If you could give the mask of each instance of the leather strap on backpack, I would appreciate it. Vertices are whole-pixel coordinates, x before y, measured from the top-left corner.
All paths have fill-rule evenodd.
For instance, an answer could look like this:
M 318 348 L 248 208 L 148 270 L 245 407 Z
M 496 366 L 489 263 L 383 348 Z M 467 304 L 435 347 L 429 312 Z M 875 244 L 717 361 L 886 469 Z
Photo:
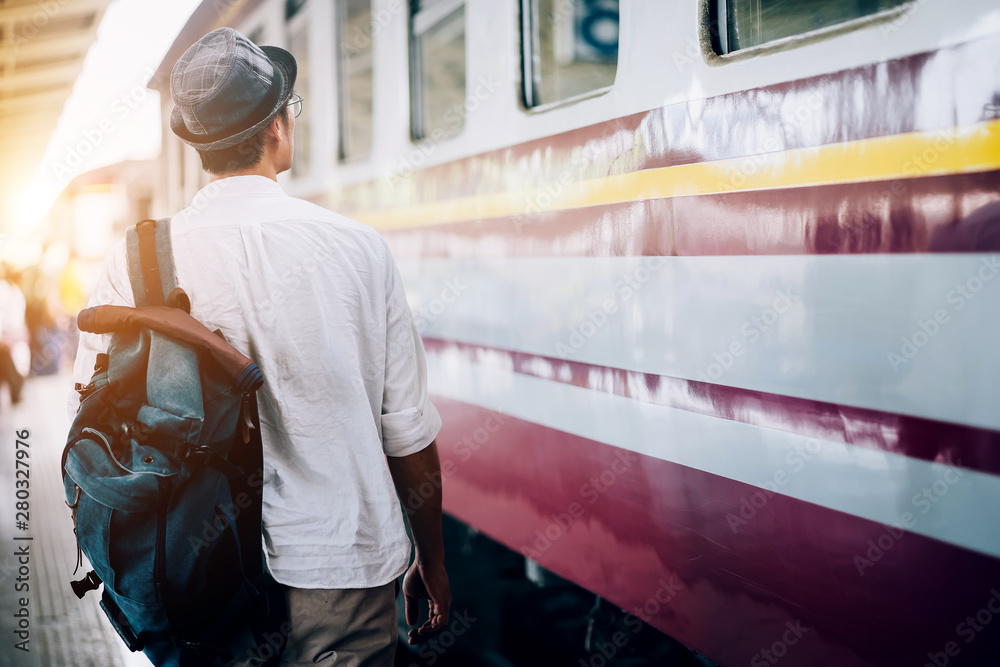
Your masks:
M 143 275 L 146 304 L 150 306 L 163 305 L 164 301 L 160 282 L 161 282 L 156 253 L 156 241 L 155 236 L 156 222 L 152 220 L 145 220 L 138 223 L 137 228 L 140 262 Z
M 135 305 L 140 306 L 164 305 L 168 297 L 176 287 L 170 232 L 170 218 L 163 218 L 155 221 L 151 219 L 144 220 L 129 228 L 126 233 L 126 244 L 128 267 Z
M 237 480 L 230 479 L 234 497 L 239 497 L 241 493 L 246 493 L 252 502 L 236 518 L 237 531 L 240 535 L 241 558 L 246 574 L 250 577 L 266 572 L 260 540 L 254 538 L 260 535 L 262 523 L 263 456 L 256 392 L 245 393 L 239 421 L 249 420 L 251 424 L 249 442 L 242 442 L 242 426 L 239 426 L 229 453 L 229 462 L 241 469 L 245 473 Z

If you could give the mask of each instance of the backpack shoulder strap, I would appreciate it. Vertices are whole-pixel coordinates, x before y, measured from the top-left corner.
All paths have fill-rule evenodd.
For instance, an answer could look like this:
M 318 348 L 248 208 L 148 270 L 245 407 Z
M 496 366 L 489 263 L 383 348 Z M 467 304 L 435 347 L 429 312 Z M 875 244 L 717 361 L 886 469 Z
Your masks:
M 176 286 L 170 231 L 170 217 L 157 220 L 144 220 L 129 228 L 126 233 L 126 244 L 128 271 L 136 307 L 147 305 L 151 306 L 164 304 L 166 299 Z

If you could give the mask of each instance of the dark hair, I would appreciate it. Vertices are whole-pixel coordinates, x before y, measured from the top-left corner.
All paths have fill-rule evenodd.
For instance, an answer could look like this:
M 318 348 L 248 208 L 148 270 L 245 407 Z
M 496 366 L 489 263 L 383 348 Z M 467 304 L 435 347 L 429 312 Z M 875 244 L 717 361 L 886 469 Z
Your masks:
M 234 146 L 224 149 L 212 151 L 206 151 L 198 150 L 203 169 L 212 174 L 223 174 L 246 169 L 259 164 L 263 156 L 267 129 L 267 128 L 251 136 Z M 278 114 L 286 128 L 288 124 L 288 107 L 283 105 Z

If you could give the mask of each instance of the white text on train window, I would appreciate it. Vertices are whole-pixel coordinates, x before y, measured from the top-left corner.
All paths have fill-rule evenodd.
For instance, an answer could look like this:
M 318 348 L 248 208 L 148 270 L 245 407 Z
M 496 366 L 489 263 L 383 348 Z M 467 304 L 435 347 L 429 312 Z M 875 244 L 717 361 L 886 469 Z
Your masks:
M 611 86 L 616 76 L 619 45 L 619 0 L 521 0 L 523 92 L 526 107 L 531 108 L 568 99 Z

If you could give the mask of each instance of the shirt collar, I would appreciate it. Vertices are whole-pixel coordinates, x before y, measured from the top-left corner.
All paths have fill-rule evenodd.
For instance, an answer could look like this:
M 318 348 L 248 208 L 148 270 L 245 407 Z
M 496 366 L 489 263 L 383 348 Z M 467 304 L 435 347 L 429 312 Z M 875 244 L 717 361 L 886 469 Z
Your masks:
M 206 199 L 210 200 L 222 197 L 244 197 L 258 194 L 265 195 L 286 194 L 278 183 L 267 177 L 259 175 L 239 175 L 224 178 L 211 182 L 196 193 L 193 201 Z

